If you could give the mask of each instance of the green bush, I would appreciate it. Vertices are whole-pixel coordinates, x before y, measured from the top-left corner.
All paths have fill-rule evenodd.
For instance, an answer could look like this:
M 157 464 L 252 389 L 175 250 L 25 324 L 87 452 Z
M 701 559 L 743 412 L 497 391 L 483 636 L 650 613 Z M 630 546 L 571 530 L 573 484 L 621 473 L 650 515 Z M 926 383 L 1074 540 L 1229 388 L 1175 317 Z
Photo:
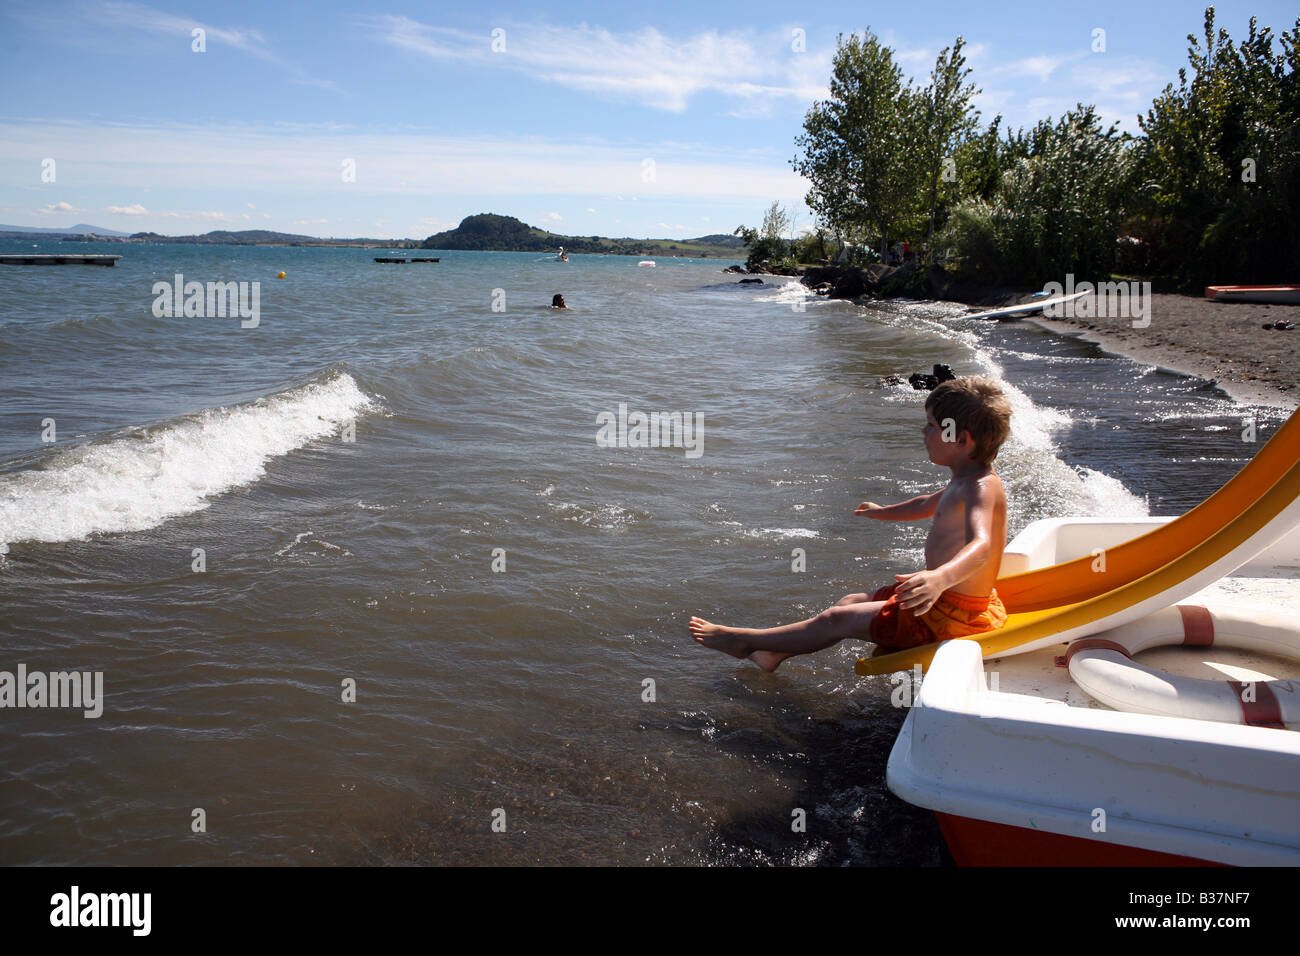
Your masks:
M 952 209 L 938 245 L 953 248 L 961 261 L 961 271 L 988 283 L 1040 283 L 1072 272 L 1080 279 L 1107 279 L 1115 263 L 1116 244 L 1123 215 L 1123 190 L 1130 162 L 1127 136 L 1118 133 L 1116 125 L 1103 129 L 1093 106 L 1080 105 L 1056 122 L 1042 121 L 1025 137 L 1007 144 L 1012 155 L 1024 148 L 1029 154 L 1013 160 L 1001 178 L 991 203 L 974 197 Z

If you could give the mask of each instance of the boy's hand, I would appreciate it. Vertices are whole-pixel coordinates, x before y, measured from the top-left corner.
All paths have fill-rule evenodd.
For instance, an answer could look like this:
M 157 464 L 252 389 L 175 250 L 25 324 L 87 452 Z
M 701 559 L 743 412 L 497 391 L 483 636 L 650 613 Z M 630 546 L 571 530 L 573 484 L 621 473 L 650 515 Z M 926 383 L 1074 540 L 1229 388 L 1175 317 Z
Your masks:
M 916 615 L 922 615 L 932 608 L 945 589 L 943 578 L 931 569 L 909 574 L 896 574 L 895 578 L 901 583 L 896 592 L 898 606 L 910 610 Z
M 885 510 L 885 506 L 881 506 L 872 502 L 864 502 L 856 508 L 854 513 L 858 515 L 865 515 L 871 517 L 882 517 L 873 513 Z

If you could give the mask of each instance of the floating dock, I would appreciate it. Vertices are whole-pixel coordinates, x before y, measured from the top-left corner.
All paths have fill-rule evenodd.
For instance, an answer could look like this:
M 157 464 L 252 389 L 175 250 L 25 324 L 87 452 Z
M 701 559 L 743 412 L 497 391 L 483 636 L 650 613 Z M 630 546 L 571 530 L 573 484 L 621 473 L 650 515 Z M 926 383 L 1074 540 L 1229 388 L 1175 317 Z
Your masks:
M 374 257 L 374 261 L 378 263 L 384 263 L 405 264 L 409 262 L 429 262 L 436 263 L 441 260 L 438 258 L 410 258 L 384 257 Z
M 2 254 L 0 258 L 0 264 L 29 265 L 49 265 L 84 264 L 106 266 L 111 267 L 123 256 L 114 254 Z

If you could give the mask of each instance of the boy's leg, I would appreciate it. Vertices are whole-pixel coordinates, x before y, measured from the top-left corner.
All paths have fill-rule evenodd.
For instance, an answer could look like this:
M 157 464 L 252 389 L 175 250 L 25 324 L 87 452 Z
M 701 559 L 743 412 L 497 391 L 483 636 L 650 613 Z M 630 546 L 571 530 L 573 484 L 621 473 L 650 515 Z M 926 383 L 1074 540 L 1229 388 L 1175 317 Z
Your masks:
M 760 665 L 770 670 L 787 657 L 821 650 L 849 637 L 868 639 L 870 623 L 886 602 L 878 600 L 836 605 L 811 618 L 793 624 L 767 629 L 734 628 L 715 625 L 698 618 L 691 618 L 690 632 L 701 644 L 740 657 L 753 656 Z
M 885 602 L 862 601 L 832 606 L 814 617 L 794 624 L 765 629 L 736 629 L 746 631 L 746 638 L 752 649 L 776 651 L 791 654 L 811 653 L 828 647 L 847 637 L 868 638 L 870 624 Z
M 871 600 L 871 595 L 866 593 L 853 593 L 845 596 L 836 602 L 836 606 L 842 606 L 851 604 L 867 602 Z

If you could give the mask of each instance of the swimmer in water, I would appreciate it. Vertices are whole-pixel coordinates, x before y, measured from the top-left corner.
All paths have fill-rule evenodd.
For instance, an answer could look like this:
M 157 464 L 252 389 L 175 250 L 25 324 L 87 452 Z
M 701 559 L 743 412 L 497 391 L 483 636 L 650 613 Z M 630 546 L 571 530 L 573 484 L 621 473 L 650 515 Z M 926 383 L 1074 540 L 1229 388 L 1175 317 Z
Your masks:
M 562 294 L 555 294 L 552 301 L 551 308 L 558 309 L 567 309 L 568 307 Z

